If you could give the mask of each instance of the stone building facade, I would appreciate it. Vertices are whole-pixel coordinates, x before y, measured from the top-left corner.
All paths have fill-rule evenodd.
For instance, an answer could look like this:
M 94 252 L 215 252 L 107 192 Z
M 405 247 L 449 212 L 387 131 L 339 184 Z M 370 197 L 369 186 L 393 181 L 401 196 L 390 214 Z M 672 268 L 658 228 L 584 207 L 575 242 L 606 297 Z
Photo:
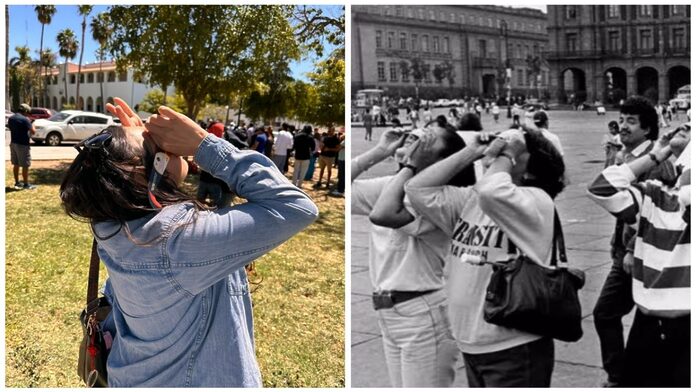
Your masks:
M 510 82 L 511 94 L 536 96 L 547 89 L 549 78 L 549 68 L 543 61 L 534 66 L 528 61 L 547 51 L 546 14 L 536 9 L 495 6 L 417 5 L 353 5 L 352 10 L 352 26 L 351 85 L 353 95 L 358 89 L 379 88 L 391 96 L 417 96 L 430 99 L 443 97 L 456 98 L 475 95 L 492 97 L 498 94 L 503 97 L 507 91 L 505 63 L 511 67 Z
M 640 94 L 663 103 L 672 98 L 678 88 L 690 83 L 690 5 L 619 5 L 548 5 L 548 25 L 549 51 L 545 56 L 551 68 L 550 86 L 553 98 L 561 102 L 568 101 L 573 95 L 581 100 L 615 103 L 627 95 Z

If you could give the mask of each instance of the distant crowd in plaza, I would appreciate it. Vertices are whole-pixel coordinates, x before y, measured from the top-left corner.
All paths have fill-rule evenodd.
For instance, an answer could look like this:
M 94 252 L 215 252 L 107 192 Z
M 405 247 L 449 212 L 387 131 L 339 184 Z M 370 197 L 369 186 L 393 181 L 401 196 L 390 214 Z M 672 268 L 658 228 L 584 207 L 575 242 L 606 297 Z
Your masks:
M 454 382 L 456 358 L 463 356 L 469 387 L 550 387 L 555 362 L 554 337 L 487 321 L 483 316 L 493 285 L 491 264 L 511 261 L 510 254 L 522 255 L 546 269 L 556 257 L 556 199 L 568 181 L 561 139 L 550 130 L 564 126 L 552 120 L 552 112 L 523 109 L 522 105 L 512 105 L 510 123 L 501 125 L 503 129 L 483 129 L 480 116 L 490 114 L 499 123 L 501 107 L 475 98 L 471 103 L 435 117 L 427 106 L 421 110 L 407 110 L 412 127 L 404 127 L 395 113 L 389 120 L 393 127 L 381 133 L 375 146 L 351 161 L 352 213 L 367 216 L 371 222 L 369 261 L 373 306 L 378 318 L 391 386 L 396 387 L 449 387 Z M 606 376 L 601 382 L 606 387 L 688 387 L 690 383 L 690 123 L 681 124 L 643 96 L 633 96 L 623 101 L 604 141 L 605 163 L 587 189 L 587 196 L 616 218 L 611 238 L 607 238 L 611 268 L 592 313 Z M 361 180 L 361 175 L 388 158 L 399 164 L 395 174 Z M 622 318 L 636 308 L 628 340 L 624 341 Z M 373 112 L 364 114 L 367 141 L 372 139 Z
M 238 124 L 230 123 L 227 127 L 220 121 L 210 119 L 206 122 L 199 122 L 200 126 L 218 137 L 228 141 L 239 149 L 256 151 L 270 158 L 278 169 L 285 175 L 292 169 L 292 183 L 302 190 L 304 182 L 314 182 L 312 190 L 327 189 L 330 196 L 343 197 L 345 190 L 345 133 L 342 128 L 338 133 L 333 125 L 324 130 L 307 124 L 300 129 L 288 123 L 283 123 L 276 129 L 270 125 L 256 124 L 252 122 L 248 124 L 243 121 Z M 198 190 L 198 199 L 203 202 L 209 198 L 214 206 L 229 205 L 233 197 L 231 190 L 207 172 L 200 171 L 200 184 Z M 318 179 L 315 174 L 318 165 Z

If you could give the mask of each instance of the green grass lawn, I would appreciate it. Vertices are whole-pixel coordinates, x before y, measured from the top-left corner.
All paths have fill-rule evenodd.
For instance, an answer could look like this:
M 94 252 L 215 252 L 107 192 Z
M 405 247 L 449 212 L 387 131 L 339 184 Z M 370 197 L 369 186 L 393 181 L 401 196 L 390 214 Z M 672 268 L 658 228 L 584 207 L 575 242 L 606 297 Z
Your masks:
M 34 191 L 6 191 L 6 387 L 73 387 L 82 386 L 76 371 L 77 355 L 81 333 L 78 317 L 85 301 L 91 237 L 88 225 L 68 218 L 62 211 L 58 197 L 58 188 L 66 166 L 57 162 L 53 164 L 43 164 L 31 170 L 30 181 L 40 186 Z M 344 199 L 328 198 L 323 194 L 310 192 L 321 211 L 319 220 L 307 229 L 256 262 L 255 289 L 253 295 L 257 354 L 265 387 L 345 387 L 344 361 Z M 6 164 L 6 187 L 13 184 L 11 170 Z M 189 176 L 186 183 L 189 189 L 195 188 L 196 177 Z M 100 283 L 106 278 L 106 270 L 102 267 Z

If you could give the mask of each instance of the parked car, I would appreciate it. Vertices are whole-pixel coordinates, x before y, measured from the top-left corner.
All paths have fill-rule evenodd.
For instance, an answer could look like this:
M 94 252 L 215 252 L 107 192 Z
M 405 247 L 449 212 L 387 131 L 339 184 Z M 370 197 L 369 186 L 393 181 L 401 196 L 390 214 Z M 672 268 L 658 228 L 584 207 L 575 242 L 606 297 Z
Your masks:
M 690 106 L 690 99 L 684 98 L 674 98 L 669 101 L 670 106 L 674 106 L 675 107 L 679 110 L 686 110 L 691 107 Z
M 446 99 L 441 99 L 443 98 L 436 100 L 433 104 L 434 107 L 447 107 L 450 105 L 450 101 Z
M 53 116 L 56 112 L 50 109 L 37 107 L 32 107 L 30 112 L 27 117 L 33 122 L 34 121 L 38 119 L 47 119 Z
M 34 126 L 36 133 L 32 136 L 32 140 L 38 144 L 46 143 L 51 146 L 58 146 L 64 141 L 80 141 L 99 132 L 103 129 L 115 123 L 111 116 L 98 113 L 72 110 L 67 110 L 57 113 L 48 119 L 39 119 L 34 122 Z

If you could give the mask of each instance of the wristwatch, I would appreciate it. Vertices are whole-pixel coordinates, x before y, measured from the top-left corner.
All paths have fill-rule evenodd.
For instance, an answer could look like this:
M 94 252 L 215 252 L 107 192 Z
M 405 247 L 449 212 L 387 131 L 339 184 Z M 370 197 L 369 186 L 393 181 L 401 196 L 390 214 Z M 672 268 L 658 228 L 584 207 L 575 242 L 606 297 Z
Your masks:
M 511 162 L 514 167 L 516 164 L 516 160 L 513 154 L 508 151 L 503 151 L 497 156 L 500 156 L 507 157 Z

